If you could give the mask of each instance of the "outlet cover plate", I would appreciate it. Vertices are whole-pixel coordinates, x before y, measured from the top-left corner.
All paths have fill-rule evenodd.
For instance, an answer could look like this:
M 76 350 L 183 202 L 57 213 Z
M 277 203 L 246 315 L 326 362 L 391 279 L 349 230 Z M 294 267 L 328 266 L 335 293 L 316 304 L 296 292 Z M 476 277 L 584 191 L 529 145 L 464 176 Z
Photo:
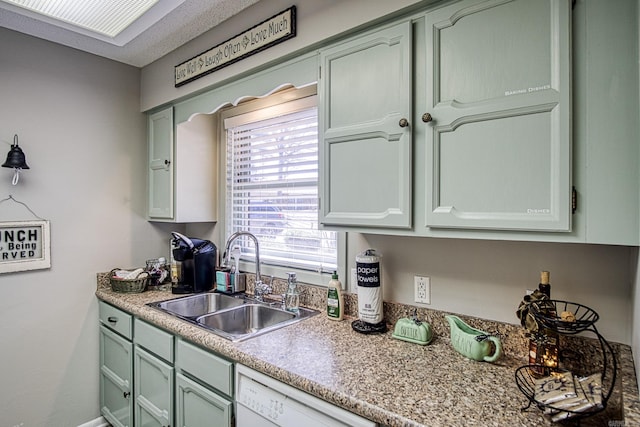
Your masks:
M 430 278 L 423 276 L 414 276 L 415 302 L 420 303 L 429 304 L 431 303 L 431 299 Z

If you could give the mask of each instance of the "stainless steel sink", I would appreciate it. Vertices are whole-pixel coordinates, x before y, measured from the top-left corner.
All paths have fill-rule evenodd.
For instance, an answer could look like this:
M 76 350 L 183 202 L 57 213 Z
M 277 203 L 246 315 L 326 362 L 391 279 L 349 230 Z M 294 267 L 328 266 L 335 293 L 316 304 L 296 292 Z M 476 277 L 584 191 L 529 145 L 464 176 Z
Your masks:
M 147 304 L 156 308 L 182 318 L 194 319 L 203 315 L 213 313 L 222 310 L 243 305 L 246 301 L 242 298 L 238 298 L 220 293 L 203 293 L 184 297 L 171 300 Z
M 277 308 L 259 304 L 245 304 L 245 305 L 231 309 L 199 317 L 196 321 L 204 327 L 213 331 L 233 341 L 238 341 L 264 333 L 268 332 L 298 321 L 315 314 L 310 310 L 303 309 L 299 315 Z
M 242 341 L 295 323 L 318 314 L 318 311 L 300 307 L 299 313 L 293 313 L 282 309 L 280 304 L 274 303 L 259 302 L 247 296 L 233 296 L 217 293 L 205 293 L 164 301 L 146 304 L 187 321 L 232 341 Z

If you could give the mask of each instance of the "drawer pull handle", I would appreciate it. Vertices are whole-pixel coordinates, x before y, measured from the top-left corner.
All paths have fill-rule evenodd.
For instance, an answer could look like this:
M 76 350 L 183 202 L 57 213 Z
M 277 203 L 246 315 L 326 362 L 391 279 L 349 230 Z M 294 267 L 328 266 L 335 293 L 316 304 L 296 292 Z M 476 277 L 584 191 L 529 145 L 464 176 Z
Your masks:
M 113 323 L 117 323 L 118 319 L 117 317 L 113 316 L 109 316 L 107 320 L 109 321 L 107 322 Z
M 422 116 L 422 121 L 425 123 L 431 122 L 433 119 L 430 113 L 424 113 Z
M 399 126 L 403 128 L 408 127 L 409 125 L 409 123 L 407 119 L 405 118 L 403 118 L 399 120 Z
M 170 160 L 165 159 L 164 162 L 165 166 L 169 166 L 171 162 Z

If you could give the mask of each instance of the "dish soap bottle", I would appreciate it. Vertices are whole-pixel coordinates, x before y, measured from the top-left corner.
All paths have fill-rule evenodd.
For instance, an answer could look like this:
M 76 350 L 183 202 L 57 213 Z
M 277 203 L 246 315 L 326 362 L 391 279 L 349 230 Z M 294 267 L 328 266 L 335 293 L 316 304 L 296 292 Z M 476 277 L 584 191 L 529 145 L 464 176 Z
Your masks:
M 297 286 L 297 282 L 296 273 L 292 272 L 289 272 L 287 282 L 288 284 L 288 288 L 285 295 L 285 310 L 295 313 L 299 313 L 299 292 Z
M 327 299 L 327 315 L 329 319 L 338 321 L 343 320 L 344 312 L 344 300 L 341 283 L 338 279 L 338 275 L 336 271 L 334 271 L 331 279 L 328 284 Z

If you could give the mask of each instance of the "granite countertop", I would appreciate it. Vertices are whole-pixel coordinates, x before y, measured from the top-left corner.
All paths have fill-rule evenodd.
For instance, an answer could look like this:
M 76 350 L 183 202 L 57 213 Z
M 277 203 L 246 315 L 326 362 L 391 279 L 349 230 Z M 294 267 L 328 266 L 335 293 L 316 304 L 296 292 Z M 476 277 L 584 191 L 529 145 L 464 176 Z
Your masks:
M 435 339 L 426 347 L 391 338 L 391 330 L 383 334 L 365 335 L 352 331 L 350 318 L 340 322 L 330 320 L 321 314 L 293 325 L 238 343 L 234 343 L 205 330 L 145 305 L 150 302 L 180 297 L 167 291 L 151 291 L 135 294 L 113 293 L 103 275 L 98 275 L 97 297 L 151 323 L 232 360 L 271 376 L 276 379 L 385 426 L 539 426 L 554 425 L 535 407 L 522 411 L 529 401 L 516 386 L 514 374 L 517 368 L 525 364 L 523 336 L 514 325 L 474 323 L 474 327 L 498 333 L 502 338 L 505 354 L 497 363 L 476 362 L 465 358 L 451 347 L 448 328 L 443 319 L 444 313 L 431 310 L 420 317 L 430 322 L 435 333 Z M 627 426 L 640 425 L 640 405 L 632 355 L 628 345 L 613 345 L 619 357 L 618 381 L 605 411 L 583 420 L 581 425 Z M 401 308 L 397 313 L 385 303 L 385 320 L 403 317 Z

